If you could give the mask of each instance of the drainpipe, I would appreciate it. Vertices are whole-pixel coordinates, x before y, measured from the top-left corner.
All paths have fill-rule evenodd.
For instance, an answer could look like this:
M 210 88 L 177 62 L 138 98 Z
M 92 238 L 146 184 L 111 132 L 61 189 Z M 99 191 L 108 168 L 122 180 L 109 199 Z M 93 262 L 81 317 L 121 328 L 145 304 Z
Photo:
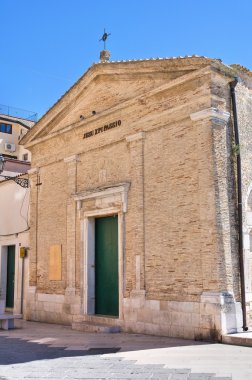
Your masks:
M 246 308 L 245 285 L 244 267 L 243 246 L 243 225 L 242 202 L 242 187 L 241 164 L 240 150 L 239 139 L 239 134 L 237 113 L 236 100 L 235 88 L 238 82 L 238 78 L 234 78 L 234 81 L 229 83 L 231 92 L 233 119 L 234 129 L 235 145 L 237 149 L 236 153 L 237 173 L 237 192 L 238 214 L 238 226 L 239 244 L 238 249 L 239 247 L 239 256 L 240 278 L 241 298 L 241 302 L 243 318 L 243 331 L 248 331 L 246 316 Z

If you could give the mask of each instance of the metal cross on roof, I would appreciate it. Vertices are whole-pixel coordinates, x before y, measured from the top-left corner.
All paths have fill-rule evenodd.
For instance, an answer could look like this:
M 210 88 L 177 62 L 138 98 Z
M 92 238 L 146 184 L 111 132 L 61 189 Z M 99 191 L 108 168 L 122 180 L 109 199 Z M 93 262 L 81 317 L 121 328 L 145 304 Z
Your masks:
M 99 41 L 103 41 L 104 43 L 104 50 L 106 50 L 106 41 L 109 35 L 111 35 L 111 33 L 107 33 L 105 30 L 105 27 L 104 29 L 104 33 Z

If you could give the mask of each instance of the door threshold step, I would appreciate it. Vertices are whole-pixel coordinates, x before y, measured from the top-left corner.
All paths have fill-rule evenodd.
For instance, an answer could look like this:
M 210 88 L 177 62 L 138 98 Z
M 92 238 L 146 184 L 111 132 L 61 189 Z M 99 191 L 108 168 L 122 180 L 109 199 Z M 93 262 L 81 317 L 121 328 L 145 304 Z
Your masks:
M 78 323 L 83 322 L 83 323 L 87 322 L 96 325 L 96 324 L 101 325 L 107 325 L 109 326 L 120 325 L 119 317 L 109 316 L 98 315 L 92 314 L 94 315 L 89 315 L 85 314 L 87 315 L 77 315 L 73 316 L 73 323 L 78 322 Z
M 112 325 L 108 325 L 100 323 L 95 323 L 86 321 L 84 322 L 73 322 L 72 325 L 72 329 L 84 332 L 106 333 L 117 333 L 121 332 L 121 328 L 120 326 Z
M 22 318 L 22 314 L 17 314 L 5 313 L 1 313 L 0 316 L 0 320 L 9 319 L 20 319 Z

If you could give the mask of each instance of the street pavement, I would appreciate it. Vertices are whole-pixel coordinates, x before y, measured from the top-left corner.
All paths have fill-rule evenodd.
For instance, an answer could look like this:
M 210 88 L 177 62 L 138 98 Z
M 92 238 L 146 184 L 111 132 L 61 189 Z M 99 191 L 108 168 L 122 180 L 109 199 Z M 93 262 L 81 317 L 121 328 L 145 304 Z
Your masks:
M 55 325 L 36 322 L 18 321 L 20 328 L 7 331 L 0 330 L 0 380 L 21 379 L 103 379 L 126 379 L 195 380 L 252 380 L 252 347 L 247 347 L 219 344 L 213 344 L 172 338 L 134 334 L 119 333 L 115 334 L 87 333 L 72 330 L 70 326 Z

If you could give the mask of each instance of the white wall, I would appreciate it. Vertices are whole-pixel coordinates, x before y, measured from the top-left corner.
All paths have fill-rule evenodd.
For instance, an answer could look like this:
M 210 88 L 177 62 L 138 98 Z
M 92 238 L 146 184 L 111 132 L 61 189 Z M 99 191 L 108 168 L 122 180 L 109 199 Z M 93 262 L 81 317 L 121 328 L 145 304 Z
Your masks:
M 29 202 L 29 196 L 30 188 L 23 188 L 17 184 L 13 181 L 5 181 L 0 183 L 0 238 L 7 235 L 21 233 L 29 228 L 28 224 Z
M 25 313 L 25 296 L 28 283 L 28 257 L 24 258 L 20 258 L 20 247 L 29 247 L 29 220 L 29 202 L 30 190 L 19 186 L 13 181 L 0 182 L 0 300 L 6 300 L 6 278 L 7 256 L 7 247 L 11 245 L 15 245 L 15 275 L 14 298 L 14 313 Z M 22 292 L 23 294 L 23 302 L 22 299 Z

